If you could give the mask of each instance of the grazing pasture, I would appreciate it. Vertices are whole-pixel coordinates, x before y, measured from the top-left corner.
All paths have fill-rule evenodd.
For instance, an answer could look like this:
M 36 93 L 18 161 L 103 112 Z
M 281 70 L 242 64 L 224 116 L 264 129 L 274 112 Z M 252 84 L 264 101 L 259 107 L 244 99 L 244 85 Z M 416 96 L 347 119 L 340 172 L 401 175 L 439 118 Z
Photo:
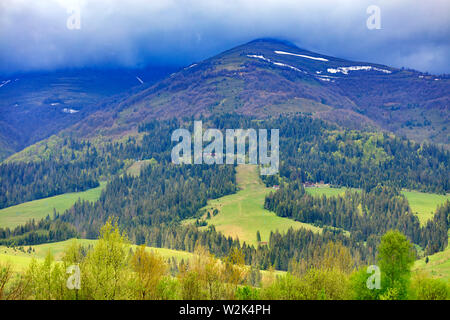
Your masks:
M 208 201 L 208 205 L 202 209 L 206 212 L 204 218 L 208 224 L 214 225 L 217 230 L 225 234 L 248 244 L 258 246 L 256 235 L 259 230 L 262 242 L 269 242 L 270 231 L 277 231 L 284 232 L 291 228 L 306 228 L 315 232 L 321 232 L 321 228 L 308 224 L 295 221 L 291 219 L 279 217 L 273 212 L 264 209 L 264 203 L 265 195 L 274 190 L 270 188 L 265 187 L 261 180 L 256 166 L 252 165 L 239 165 L 237 168 L 236 177 L 239 190 L 237 193 Z M 209 210 L 211 218 L 206 220 L 206 215 Z M 214 209 L 218 209 L 218 214 L 213 215 Z M 192 219 L 187 222 L 193 222 Z
M 91 201 L 96 201 L 100 196 L 102 190 L 105 186 L 107 182 L 100 182 L 100 187 L 94 188 L 81 192 L 68 193 L 42 199 L 27 202 L 17 205 L 1 209 L 0 212 L 0 228 L 13 228 L 19 225 L 21 225 L 32 219 L 39 220 L 46 217 L 48 215 L 52 218 L 54 210 L 61 213 L 68 209 L 79 199 Z

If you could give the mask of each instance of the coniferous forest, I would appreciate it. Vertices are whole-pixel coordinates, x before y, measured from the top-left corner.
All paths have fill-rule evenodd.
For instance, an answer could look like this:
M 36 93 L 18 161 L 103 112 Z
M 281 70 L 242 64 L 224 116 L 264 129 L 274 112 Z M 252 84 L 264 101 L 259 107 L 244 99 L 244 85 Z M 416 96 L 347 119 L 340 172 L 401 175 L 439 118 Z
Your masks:
M 394 230 L 409 244 L 413 262 L 419 255 L 418 248 L 427 256 L 444 250 L 448 244 L 448 232 L 450 224 L 450 206 L 448 202 L 438 208 L 432 219 L 422 226 L 400 190 L 405 188 L 438 193 L 448 193 L 449 152 L 434 145 L 420 144 L 386 134 L 348 130 L 304 116 L 270 118 L 260 121 L 250 117 L 225 115 L 202 118 L 205 127 L 224 129 L 229 127 L 246 128 L 280 128 L 280 170 L 278 175 L 263 176 L 266 186 L 280 186 L 265 197 L 264 207 L 279 216 L 319 227 L 323 230 L 320 234 L 304 229 L 291 229 L 286 232 L 273 231 L 267 244 L 252 245 L 218 232 L 213 225 L 201 229 L 196 225 L 183 223 L 187 219 L 199 219 L 200 210 L 209 201 L 237 192 L 235 165 L 175 165 L 170 162 L 170 152 L 174 144 L 170 139 L 170 132 L 182 126 L 192 131 L 193 118 L 143 123 L 139 127 L 140 139 L 129 137 L 124 142 L 107 142 L 95 145 L 89 142 L 68 137 L 58 141 L 57 146 L 49 149 L 44 158 L 29 162 L 14 162 L 1 165 L 2 187 L 2 205 L 6 206 L 61 193 L 97 187 L 99 179 L 109 181 L 96 202 L 79 200 L 65 212 L 50 212 L 46 219 L 30 222 L 15 228 L 0 228 L 0 244 L 10 247 L 27 246 L 76 238 L 108 240 L 102 228 L 111 228 L 112 218 L 116 224 L 114 233 L 123 232 L 127 243 L 192 252 L 197 258 L 218 268 L 216 277 L 223 287 L 217 292 L 203 291 L 200 276 L 192 270 L 203 266 L 163 260 L 138 249 L 134 253 L 123 252 L 122 271 L 140 268 L 138 259 L 157 265 L 161 272 L 158 285 L 171 287 L 174 291 L 166 297 L 159 291 L 132 293 L 142 298 L 185 298 L 190 294 L 194 298 L 244 298 L 281 298 L 285 286 L 299 287 L 295 294 L 286 298 L 316 299 L 318 293 L 311 293 L 309 286 L 316 281 L 334 281 L 345 274 L 346 290 L 327 294 L 326 299 L 374 298 L 389 295 L 393 298 L 406 297 L 410 283 L 402 285 L 403 291 L 387 292 L 366 296 L 355 288 L 365 275 L 354 273 L 379 260 L 383 236 Z M 305 192 L 304 183 L 319 182 L 350 187 L 342 196 L 312 196 Z M 289 271 L 289 276 L 275 280 L 267 287 L 261 287 L 261 270 Z M 94 263 L 96 249 L 71 248 L 73 257 L 88 265 Z M 130 163 L 151 158 L 152 164 L 142 167 L 138 176 L 125 171 Z M 33 264 L 31 273 L 46 267 L 48 272 L 57 266 L 47 259 L 44 265 Z M 246 273 L 231 281 L 220 278 L 231 276 L 228 272 Z M 24 278 L 30 290 L 41 280 Z M 222 269 L 215 265 L 214 258 L 229 262 Z M 95 298 L 97 293 L 85 292 L 77 298 Z M 57 297 L 48 291 L 49 298 L 69 298 L 62 290 Z M 338 270 L 329 259 L 343 259 Z M 167 276 L 171 272 L 181 280 L 175 284 Z M 198 287 L 194 293 L 183 292 L 194 283 Z M 128 289 L 121 287 L 125 299 Z M 328 262 L 331 267 L 323 269 Z

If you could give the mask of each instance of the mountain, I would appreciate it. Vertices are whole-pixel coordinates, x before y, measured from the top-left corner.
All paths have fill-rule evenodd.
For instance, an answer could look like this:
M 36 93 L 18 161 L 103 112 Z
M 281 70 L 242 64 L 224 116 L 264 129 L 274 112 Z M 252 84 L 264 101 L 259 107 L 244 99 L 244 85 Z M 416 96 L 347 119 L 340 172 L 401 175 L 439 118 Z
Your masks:
M 88 115 L 63 132 L 83 138 L 91 138 L 100 136 L 114 139 L 137 132 L 138 124 L 153 119 L 231 113 L 252 115 L 263 117 L 285 113 L 303 113 L 354 129 L 384 130 L 418 141 L 430 141 L 447 145 L 450 141 L 449 124 L 449 76 L 434 76 L 411 70 L 400 69 L 372 63 L 351 61 L 324 55 L 301 49 L 288 42 L 271 39 L 258 39 L 187 67 L 154 84 L 131 91 L 104 102 Z M 46 100 L 51 104 L 54 100 Z
M 126 91 L 131 92 L 161 79 L 174 70 L 173 68 L 146 68 L 148 69 L 82 70 L 67 70 L 51 72 L 40 72 L 24 74 L 17 74 L 0 77 L 0 160 L 8 155 L 16 152 L 31 144 L 46 138 L 66 128 L 83 119 L 88 115 L 103 108 L 105 104 L 113 103 L 115 96 Z

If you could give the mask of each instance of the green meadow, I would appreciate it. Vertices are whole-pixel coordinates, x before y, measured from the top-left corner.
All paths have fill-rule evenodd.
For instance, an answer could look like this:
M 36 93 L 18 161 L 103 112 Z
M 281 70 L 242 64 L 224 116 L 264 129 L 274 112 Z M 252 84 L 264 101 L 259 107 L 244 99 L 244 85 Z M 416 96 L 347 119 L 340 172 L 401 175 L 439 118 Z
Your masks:
M 449 236 L 449 244 L 445 250 L 441 252 L 436 253 L 432 255 L 428 256 L 428 263 L 426 263 L 426 257 L 421 258 L 421 259 L 416 261 L 413 268 L 413 271 L 423 272 L 433 277 L 445 279 L 450 282 L 450 230 L 448 234 Z
M 401 191 L 406 197 L 409 203 L 412 210 L 418 217 L 421 223 L 421 224 L 425 224 L 428 220 L 432 218 L 438 206 L 442 204 L 447 200 L 450 200 L 450 194 L 444 195 L 426 193 L 415 191 Z
M 79 198 L 83 200 L 94 201 L 98 199 L 102 190 L 105 186 L 107 182 L 101 182 L 99 187 L 80 192 L 68 193 L 47 198 L 27 202 L 17 205 L 5 208 L 0 210 L 0 227 L 3 228 L 7 227 L 9 228 L 13 228 L 19 225 L 24 224 L 31 219 L 35 219 L 38 220 L 44 218 L 48 215 L 52 216 L 54 211 L 61 213 L 70 208 Z
M 85 246 L 92 245 L 97 241 L 95 240 L 77 239 L 73 239 L 59 242 L 48 243 L 37 245 L 19 247 L 11 248 L 13 247 L 0 246 L 0 263 L 10 263 L 14 269 L 18 270 L 22 270 L 26 269 L 33 258 L 39 261 L 44 260 L 49 251 L 51 252 L 57 262 L 62 259 L 64 251 L 71 243 L 73 240 Z M 23 248 L 23 252 L 21 249 L 18 248 Z M 32 250 L 28 251 L 31 247 Z
M 264 200 L 266 195 L 274 189 L 265 187 L 260 178 L 256 166 L 252 165 L 239 165 L 236 170 L 236 178 L 239 189 L 237 193 L 216 199 L 208 201 L 208 205 L 202 209 L 211 212 L 211 219 L 206 220 L 210 225 L 214 225 L 217 230 L 225 234 L 251 245 L 257 245 L 256 233 L 259 231 L 261 235 L 261 241 L 268 243 L 271 231 L 276 231 L 285 232 L 291 227 L 295 229 L 302 228 L 306 228 L 315 232 L 321 232 L 321 228 L 289 219 L 279 217 L 273 212 L 264 209 Z M 214 209 L 219 211 L 218 215 L 212 216 Z M 185 223 L 193 223 L 192 218 Z
M 23 246 L 24 252 L 18 249 L 20 247 L 12 247 L 0 246 L 0 254 L 6 254 L 12 256 L 26 257 L 29 258 L 44 259 L 50 250 L 56 261 L 61 259 L 66 248 L 74 241 L 81 245 L 85 246 L 94 245 L 97 240 L 79 239 L 71 239 L 69 240 L 42 244 L 29 246 Z M 26 252 L 30 248 L 34 249 L 31 254 Z
M 10 254 L 0 253 L 0 265 L 3 264 L 10 264 L 13 270 L 18 271 L 22 271 L 26 269 L 32 261 L 32 257 Z
M 34 257 L 36 260 L 40 261 L 44 260 L 49 251 L 54 256 L 55 260 L 59 261 L 63 258 L 64 252 L 68 246 L 69 246 L 74 242 L 84 246 L 94 246 L 98 240 L 78 239 L 71 239 L 65 241 L 29 246 L 23 246 L 23 251 L 17 247 L 13 248 L 12 247 L 0 246 L 0 263 L 10 262 L 13 267 L 19 270 L 25 269 Z M 193 254 L 188 252 L 162 248 L 147 247 L 146 250 L 155 252 L 163 258 L 167 260 L 173 257 L 178 261 L 184 260 L 186 261 L 192 258 Z M 131 248 L 135 249 L 137 245 L 131 245 Z M 30 247 L 32 250 L 28 251 Z
M 141 168 L 145 166 L 146 165 L 148 165 L 156 163 L 156 160 L 154 159 L 149 159 L 145 160 L 142 160 L 136 161 L 126 170 L 127 174 L 135 176 L 139 176 Z
M 444 195 L 428 193 L 425 193 L 417 191 L 407 191 L 405 190 L 401 192 L 407 199 L 413 213 L 417 215 L 421 224 L 424 225 L 428 220 L 432 218 L 438 206 L 443 204 L 446 200 L 450 200 L 450 194 Z M 343 195 L 348 188 L 343 187 L 337 188 L 332 188 L 327 186 L 325 187 L 305 188 L 307 193 L 313 196 L 320 196 L 324 195 L 328 197 L 331 196 L 336 196 Z M 352 188 L 351 190 L 361 190 Z
M 309 194 L 313 196 L 320 196 L 324 195 L 327 197 L 338 196 L 343 195 L 348 188 L 342 187 L 336 188 L 332 188 L 327 186 L 325 187 L 311 187 L 305 188 L 305 191 Z M 357 189 L 351 189 L 354 190 L 359 190 Z
M 0 266 L 3 264 L 10 264 L 16 272 L 25 272 L 33 259 L 33 258 L 39 262 L 43 262 L 43 261 L 50 250 L 56 261 L 61 261 L 63 257 L 65 249 L 73 243 L 74 241 L 84 246 L 94 246 L 98 240 L 76 239 L 72 239 L 64 241 L 31 246 L 23 246 L 24 252 L 18 248 L 9 248 L 4 246 L 0 246 Z M 168 260 L 174 258 L 179 263 L 181 260 L 188 261 L 193 258 L 194 254 L 189 252 L 162 248 L 146 247 L 146 250 L 154 252 L 167 261 Z M 270 271 L 266 270 L 261 270 L 262 281 L 268 281 L 275 278 L 275 277 L 285 275 L 285 271 L 274 270 Z M 137 245 L 131 245 L 131 248 L 136 249 Z M 26 252 L 30 248 L 32 249 L 31 253 Z

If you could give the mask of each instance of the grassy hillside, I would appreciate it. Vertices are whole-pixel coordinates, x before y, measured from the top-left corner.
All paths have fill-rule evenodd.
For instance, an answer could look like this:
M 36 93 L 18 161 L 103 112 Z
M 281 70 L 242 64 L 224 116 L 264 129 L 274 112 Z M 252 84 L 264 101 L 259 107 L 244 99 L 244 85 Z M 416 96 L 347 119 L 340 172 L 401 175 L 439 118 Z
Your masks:
M 421 224 L 425 224 L 428 220 L 432 218 L 438 206 L 439 205 L 443 204 L 446 200 L 450 200 L 450 194 L 444 195 L 425 193 L 420 192 L 416 191 L 403 191 L 402 193 L 405 195 L 408 201 L 413 212 L 416 213 L 421 223 Z
M 264 209 L 264 199 L 266 194 L 274 189 L 265 187 L 260 178 L 256 166 L 250 165 L 241 165 L 237 167 L 237 183 L 240 190 L 235 194 L 230 195 L 217 199 L 209 201 L 207 206 L 203 209 L 212 213 L 216 209 L 220 212 L 207 220 L 208 224 L 214 225 L 217 230 L 228 236 L 237 237 L 248 244 L 257 245 L 256 235 L 257 231 L 260 231 L 262 241 L 265 242 L 269 241 L 270 232 L 276 230 L 283 232 L 291 228 L 306 228 L 316 232 L 321 232 L 320 228 L 308 224 L 302 223 L 289 219 L 279 217 L 274 213 Z M 192 223 L 192 220 L 187 221 Z
M 13 269 L 18 272 L 22 272 L 27 269 L 33 258 L 41 262 L 44 260 L 49 250 L 51 251 L 57 261 L 61 261 L 65 249 L 74 241 L 85 246 L 94 245 L 98 240 L 76 239 L 71 239 L 64 241 L 24 247 L 25 252 L 18 249 L 8 248 L 4 246 L 0 246 L 0 264 L 10 263 Z M 194 257 L 193 253 L 163 248 L 146 247 L 147 251 L 154 251 L 167 261 L 173 257 L 178 263 L 182 260 L 187 261 Z M 261 270 L 262 281 L 269 281 L 275 277 L 285 275 L 285 271 L 274 270 L 270 271 L 266 270 Z M 29 248 L 35 250 L 31 253 L 26 253 Z M 136 249 L 136 245 L 132 245 L 132 249 Z
M 326 186 L 324 187 L 305 188 L 305 191 L 309 194 L 313 196 L 320 196 L 324 195 L 328 197 L 335 196 L 343 195 L 345 192 L 347 188 L 343 187 L 337 188 L 333 188 Z
M 418 217 L 422 225 L 432 218 L 438 206 L 443 204 L 446 200 L 450 200 L 450 194 L 444 195 L 429 193 L 425 193 L 417 191 L 402 191 L 403 194 L 407 199 L 412 210 Z M 344 194 L 346 188 L 343 187 L 339 188 L 332 188 L 325 186 L 326 187 L 309 188 L 305 188 L 306 192 L 314 196 L 320 196 L 324 195 L 328 197 L 331 196 L 336 196 Z M 357 188 L 352 190 L 358 190 Z
M 65 249 L 74 241 L 84 246 L 94 246 L 97 240 L 79 239 L 72 239 L 64 241 L 31 246 L 23 246 L 24 251 L 20 250 L 17 248 L 9 248 L 5 246 L 0 246 L 0 263 L 9 262 L 16 268 L 19 270 L 25 269 L 34 257 L 39 260 L 43 260 L 49 251 L 52 253 L 56 260 L 61 260 Z M 148 251 L 152 250 L 156 252 L 165 259 L 168 259 L 173 257 L 177 260 L 189 260 L 193 254 L 189 252 L 160 248 L 147 247 Z M 132 245 L 132 249 L 136 248 L 136 245 Z M 33 251 L 28 252 L 29 247 Z
M 156 163 L 156 160 L 154 159 L 150 159 L 148 160 L 139 160 L 133 163 L 127 170 L 127 174 L 135 176 L 138 176 L 140 173 L 141 168 L 147 165 Z
M 88 191 L 80 192 L 68 193 L 52 197 L 26 202 L 21 204 L 5 208 L 0 210 L 0 227 L 6 227 L 13 228 L 26 222 L 31 219 L 36 219 L 36 220 L 44 218 L 48 215 L 52 216 L 53 212 L 53 209 L 61 213 L 72 206 L 79 198 L 90 201 L 94 201 L 98 199 L 101 193 L 101 191 L 105 186 L 107 182 L 101 182 L 99 187 L 87 190 Z
M 76 241 L 84 246 L 93 245 L 97 240 L 76 239 L 74 240 L 69 240 L 58 242 L 29 246 L 24 246 L 23 251 L 17 248 L 11 248 L 4 246 L 0 246 L 0 263 L 10 263 L 17 270 L 21 270 L 26 269 L 29 264 L 32 260 L 34 258 L 38 260 L 43 260 L 49 251 L 53 254 L 55 260 L 61 260 L 63 255 L 64 250 L 70 245 L 71 241 Z M 28 251 L 31 247 L 30 253 Z
M 402 191 L 408 201 L 413 212 L 416 213 L 421 223 L 424 224 L 427 220 L 432 218 L 434 213 L 439 205 L 450 199 L 450 195 L 444 195 L 425 193 L 414 191 Z M 426 257 L 417 260 L 413 268 L 414 271 L 426 273 L 434 277 L 445 279 L 450 281 L 450 246 L 448 246 L 444 251 L 428 256 L 428 263 L 425 262 Z M 345 192 L 345 188 L 339 188 L 322 187 L 318 188 L 305 188 L 306 192 L 312 195 L 319 196 L 323 195 L 330 196 L 334 196 L 339 195 Z
M 32 260 L 32 256 L 26 256 L 10 254 L 0 253 L 0 264 L 4 264 L 6 263 L 11 264 L 12 268 L 16 271 L 21 271 L 26 269 L 29 265 Z M 0 251 L 4 253 L 4 250 Z
M 445 279 L 450 282 L 450 244 L 444 251 L 436 253 L 428 257 L 429 261 L 426 264 L 426 257 L 419 260 L 414 264 L 413 270 L 426 273 L 434 277 Z M 449 243 L 450 241 L 450 230 L 448 234 L 449 236 Z

